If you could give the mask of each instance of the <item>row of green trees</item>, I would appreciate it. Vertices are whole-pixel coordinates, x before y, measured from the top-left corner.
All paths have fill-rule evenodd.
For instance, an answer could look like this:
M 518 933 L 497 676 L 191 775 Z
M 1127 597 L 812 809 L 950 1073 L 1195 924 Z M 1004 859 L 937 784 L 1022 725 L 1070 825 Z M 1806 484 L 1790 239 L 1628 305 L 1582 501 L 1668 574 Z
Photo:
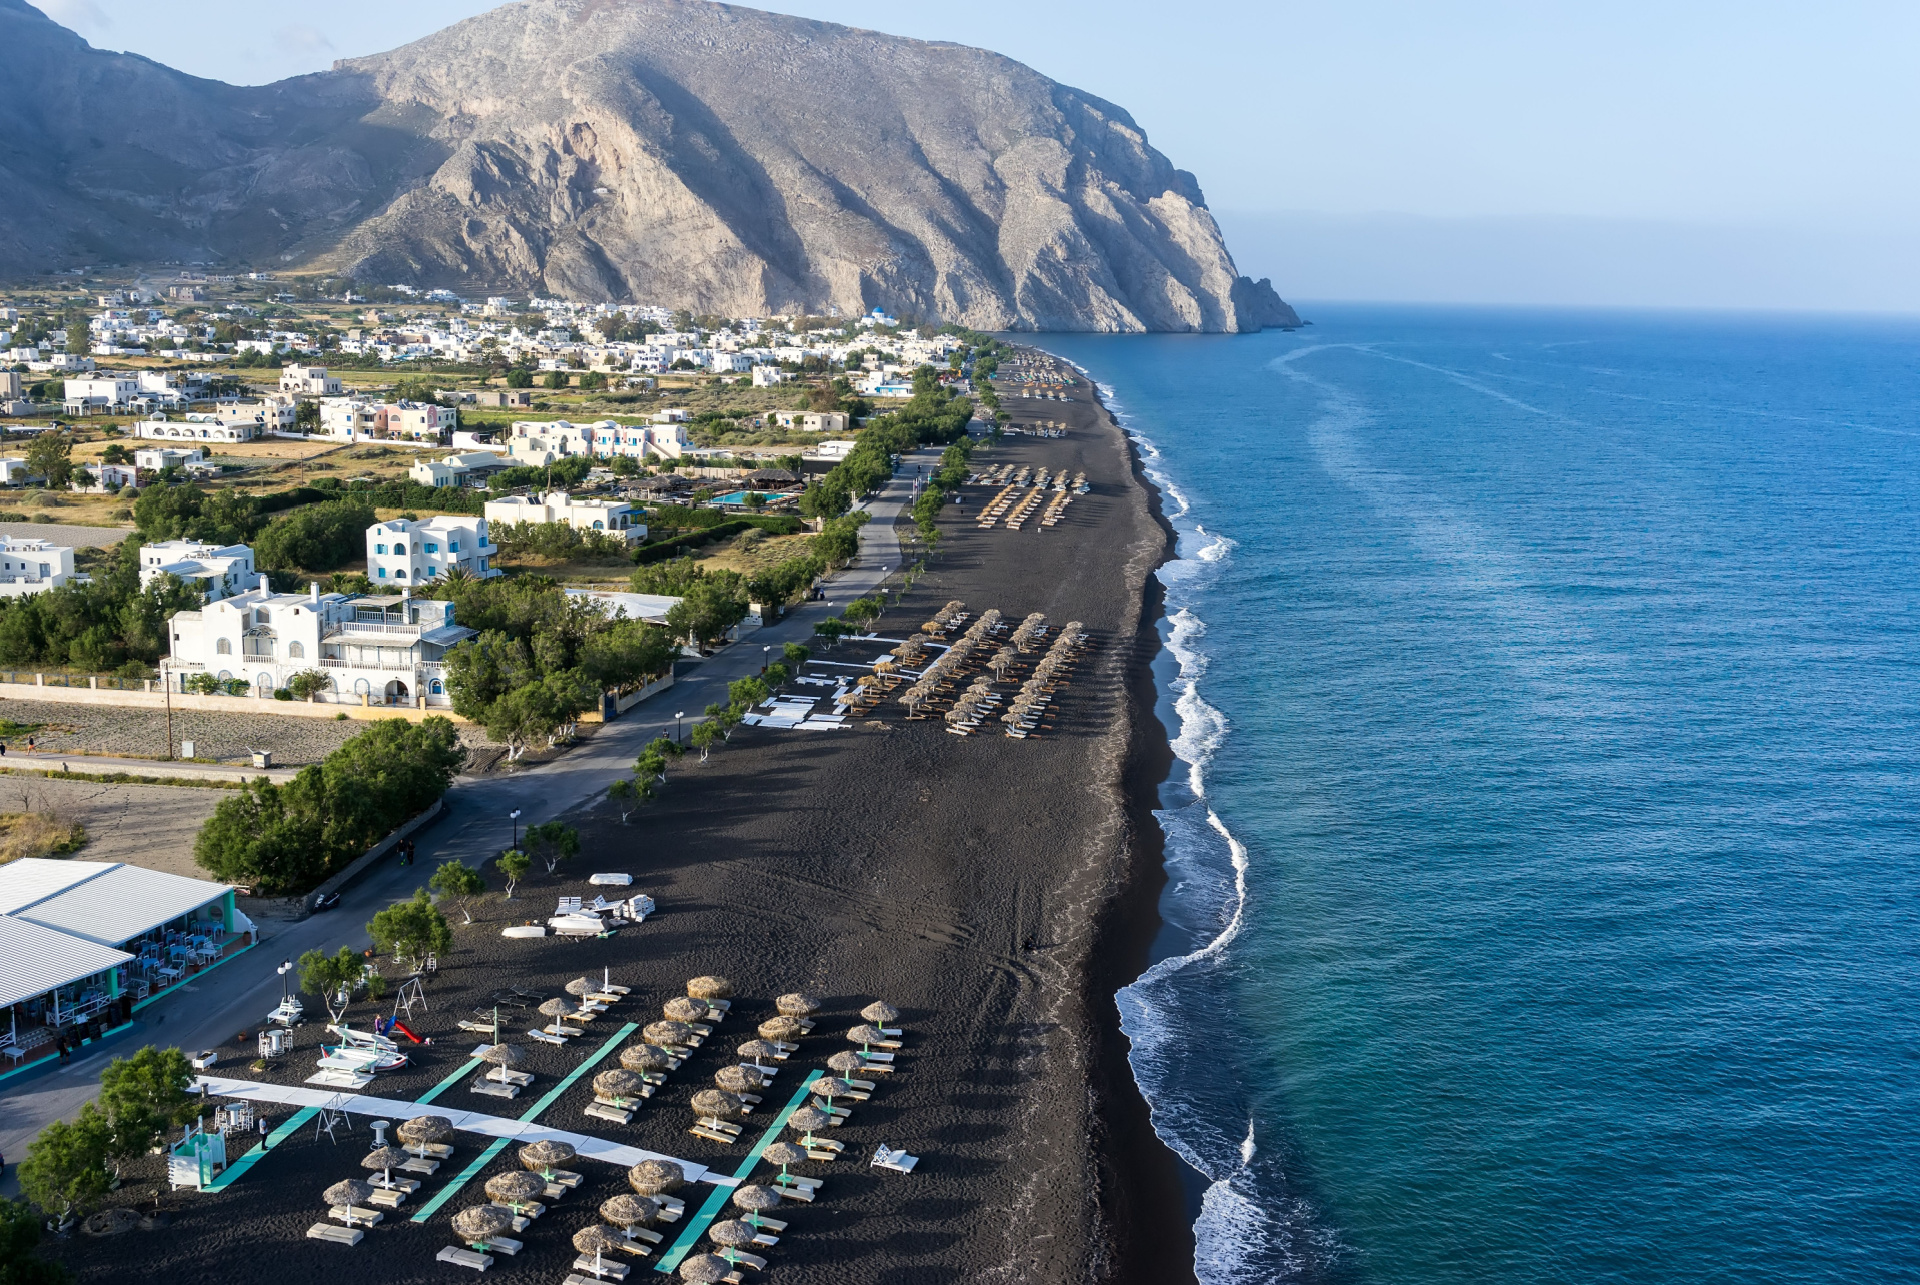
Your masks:
M 912 512 L 922 539 L 929 545 L 936 543 L 939 535 L 936 523 L 937 515 L 948 500 L 949 494 L 965 482 L 970 472 L 969 461 L 972 449 L 972 439 L 963 438 L 947 447 L 933 476 L 914 501 Z
M 295 894 L 312 888 L 442 796 L 467 755 L 450 720 L 432 716 L 415 725 L 403 719 L 380 720 L 283 785 L 262 777 L 222 800 L 195 839 L 195 861 L 222 882 L 246 885 L 263 894 Z
M 847 513 L 855 500 L 872 492 L 893 475 L 894 457 L 927 443 L 954 443 L 964 436 L 973 411 L 972 403 L 939 383 L 935 370 L 923 366 L 914 372 L 915 395 L 899 410 L 871 421 L 861 434 L 858 444 L 845 459 L 807 488 L 799 501 L 802 512 L 813 518 L 832 518 Z
M 180 1049 L 147 1047 L 126 1058 L 115 1058 L 102 1073 L 99 1098 L 84 1103 L 74 1121 L 55 1121 L 41 1131 L 18 1166 L 17 1175 L 24 1195 L 45 1214 L 63 1221 L 105 1197 L 116 1182 L 122 1164 L 142 1156 L 165 1141 L 171 1130 L 197 1120 L 202 1104 L 191 1092 L 193 1070 Z M 24 1238 L 11 1224 L 15 1215 L 8 1211 L 8 1239 L 17 1244 Z
M 531 555 L 560 560 L 586 559 L 624 561 L 629 559 L 629 548 L 625 535 L 616 531 L 581 530 L 565 523 L 553 522 L 490 523 L 487 534 L 504 556 Z
M 74 667 L 94 672 L 119 672 L 141 677 L 148 675 L 165 648 L 166 621 L 175 611 L 196 609 L 200 604 L 199 591 L 167 576 L 144 590 L 139 585 L 139 539 L 131 537 L 109 551 L 91 569 L 91 583 L 72 581 L 55 589 L 19 597 L 0 598 L 0 664 L 9 667 Z
M 454 577 L 436 590 L 456 604 L 457 619 L 481 634 L 451 650 L 445 659 L 454 712 L 485 727 L 491 738 L 508 746 L 510 760 L 519 758 L 536 738 L 557 739 L 599 702 L 602 692 L 635 690 L 668 670 L 676 649 L 668 631 L 644 622 L 610 616 L 604 605 L 565 594 L 555 582 L 538 576 L 484 581 Z

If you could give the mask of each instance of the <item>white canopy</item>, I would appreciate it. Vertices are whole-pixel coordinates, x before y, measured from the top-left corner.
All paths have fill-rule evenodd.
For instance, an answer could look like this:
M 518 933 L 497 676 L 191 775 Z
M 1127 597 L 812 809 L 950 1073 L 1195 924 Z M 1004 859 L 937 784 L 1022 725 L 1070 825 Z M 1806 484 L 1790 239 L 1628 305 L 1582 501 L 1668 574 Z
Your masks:
M 132 957 L 124 952 L 14 917 L 0 915 L 0 1009 L 128 962 Z

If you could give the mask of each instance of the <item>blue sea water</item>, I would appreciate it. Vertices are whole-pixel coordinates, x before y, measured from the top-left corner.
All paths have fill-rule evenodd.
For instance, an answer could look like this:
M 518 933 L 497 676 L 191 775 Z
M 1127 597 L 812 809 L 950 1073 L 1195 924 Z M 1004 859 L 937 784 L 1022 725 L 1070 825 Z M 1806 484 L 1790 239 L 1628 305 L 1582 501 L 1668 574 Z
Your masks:
M 1204 1282 L 1877 1282 L 1920 1279 L 1920 932 L 1916 778 L 1920 765 L 1920 324 L 1888 321 L 1320 307 L 1307 330 L 1238 337 L 1047 337 L 1103 385 L 1165 494 L 1181 557 L 1168 565 L 1163 708 L 1181 762 L 1161 793 L 1170 879 L 1155 966 L 1119 998 L 1134 1067 L 1161 1135 L 1202 1175 L 1197 1264 Z

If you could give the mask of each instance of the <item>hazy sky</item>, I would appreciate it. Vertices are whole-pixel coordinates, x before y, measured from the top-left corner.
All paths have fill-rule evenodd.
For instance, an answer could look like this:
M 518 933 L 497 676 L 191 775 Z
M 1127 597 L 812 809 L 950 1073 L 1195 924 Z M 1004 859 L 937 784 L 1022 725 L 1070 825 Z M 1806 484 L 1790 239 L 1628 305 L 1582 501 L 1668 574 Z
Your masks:
M 1609 4 L 1329 0 L 969 0 L 964 4 L 867 0 L 769 0 L 763 7 L 909 35 L 988 46 L 1127 108 L 1175 163 L 1197 173 L 1243 267 L 1299 297 L 1920 309 L 1920 258 L 1909 230 L 1920 225 L 1919 4 L 1609 0 Z M 333 58 L 385 50 L 492 6 L 484 0 L 332 0 L 326 6 L 242 0 L 34 0 L 99 47 L 131 50 L 199 75 L 252 84 L 326 67 Z

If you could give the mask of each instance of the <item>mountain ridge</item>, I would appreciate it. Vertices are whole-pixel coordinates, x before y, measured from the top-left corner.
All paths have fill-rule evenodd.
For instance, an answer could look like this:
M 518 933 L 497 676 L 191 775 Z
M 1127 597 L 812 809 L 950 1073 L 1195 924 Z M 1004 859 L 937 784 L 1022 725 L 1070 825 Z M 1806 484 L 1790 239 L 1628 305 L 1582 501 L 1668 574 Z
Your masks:
M 1239 275 L 1194 176 L 1175 168 L 1124 110 L 984 49 L 904 38 L 701 0 L 517 0 L 384 54 L 340 60 L 331 70 L 251 88 L 198 79 L 135 56 L 97 51 L 20 0 L 0 3 L 0 179 L 20 194 L 11 226 L 0 226 L 0 272 L 16 274 L 90 260 L 219 259 L 346 272 L 360 279 L 656 302 L 721 313 L 888 311 L 995 330 L 1242 331 L 1299 322 L 1270 286 Z

